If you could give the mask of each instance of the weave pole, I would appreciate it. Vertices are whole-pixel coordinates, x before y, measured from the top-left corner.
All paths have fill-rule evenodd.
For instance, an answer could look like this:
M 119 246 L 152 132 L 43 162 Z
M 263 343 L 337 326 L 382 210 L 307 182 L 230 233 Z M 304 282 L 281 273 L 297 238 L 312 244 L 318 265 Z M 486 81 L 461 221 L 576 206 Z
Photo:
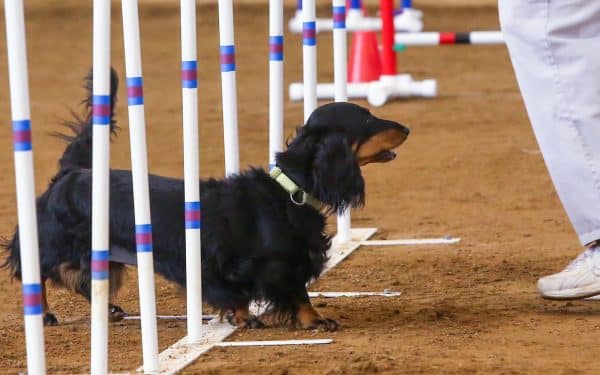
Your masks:
M 370 17 L 365 15 L 362 0 L 349 0 L 345 2 L 347 10 L 346 19 L 346 29 L 348 32 L 371 31 L 379 31 L 382 27 L 381 19 L 378 17 Z M 403 8 L 400 6 L 399 10 L 394 12 L 394 25 L 397 32 L 418 32 L 423 29 L 422 12 L 411 8 L 412 7 Z M 298 3 L 296 12 L 289 22 L 289 29 L 294 33 L 302 33 L 302 1 L 300 0 Z M 333 18 L 316 18 L 316 32 L 329 32 L 335 29 Z
M 133 188 L 138 281 L 139 289 L 143 361 L 145 373 L 157 373 L 159 369 L 158 358 L 158 344 L 153 260 L 152 228 L 151 221 L 148 176 L 146 134 L 140 38 L 139 25 L 138 4 L 137 0 L 122 0 L 122 9 L 124 45 L 127 85 L 128 103 Z
M 348 100 L 347 79 L 347 43 L 346 18 L 346 13 L 345 0 L 332 0 L 332 11 L 334 23 L 333 38 L 334 85 L 335 91 L 334 100 L 337 102 L 345 102 Z M 352 1 L 352 5 L 357 2 L 360 10 L 360 1 Z
M 383 71 L 378 80 L 367 82 L 354 82 L 347 85 L 347 93 L 349 98 L 366 98 L 371 105 L 380 106 L 386 103 L 391 98 L 418 96 L 425 97 L 432 97 L 436 95 L 437 88 L 435 80 L 414 81 L 409 74 L 396 74 L 396 57 L 393 50 L 394 40 L 394 28 L 398 29 L 398 25 L 394 26 L 393 0 L 380 0 L 380 18 L 364 18 L 362 22 L 377 22 L 382 31 L 382 47 Z M 289 87 L 289 96 L 291 100 L 299 100 L 304 99 L 306 112 L 306 102 L 313 99 L 307 97 L 307 93 L 312 96 L 314 91 L 306 85 L 312 86 L 312 82 L 305 77 L 303 83 L 291 83 Z M 316 86 L 316 98 L 321 99 L 328 99 L 335 98 L 335 83 L 323 83 Z M 346 30 L 351 31 L 350 23 L 352 19 L 349 9 L 346 19 Z M 317 30 L 319 24 L 317 19 Z M 361 26 L 361 30 L 366 29 Z
M 284 58 L 283 43 L 284 39 L 283 32 L 283 0 L 270 0 L 269 5 L 269 170 L 275 166 L 275 157 L 277 152 L 283 151 L 283 95 L 283 82 L 284 68 L 283 64 Z
M 422 19 L 424 13 L 420 10 L 413 8 L 412 0 L 400 0 L 400 5 L 399 9 L 402 13 L 406 13 L 410 14 L 410 16 L 416 19 Z M 407 30 L 413 32 L 416 30 Z
M 236 71 L 235 56 L 233 10 L 232 0 L 218 0 L 219 22 L 220 48 L 221 75 L 222 85 L 222 100 L 224 131 L 225 165 L 226 177 L 239 172 L 239 151 L 238 128 L 237 98 L 236 85 Z
M 181 0 L 180 5 L 181 20 L 182 94 L 183 127 L 185 206 L 186 264 L 187 335 L 189 343 L 199 342 L 202 338 L 202 295 L 201 272 L 201 210 L 199 176 L 199 147 L 198 124 L 198 94 L 196 30 L 196 0 Z
M 44 340 L 42 298 L 42 286 L 40 282 L 40 270 L 37 223 L 35 189 L 31 135 L 29 93 L 24 14 L 23 4 L 22 0 L 5 0 L 5 14 L 12 121 L 16 188 L 18 215 L 22 285 L 27 362 L 27 369 L 29 374 L 46 374 Z
M 365 16 L 365 11 L 362 0 L 349 0 L 344 2 L 346 6 L 346 17 L 344 27 L 345 31 L 360 31 L 361 28 L 373 28 L 378 29 L 376 25 L 371 25 L 374 23 L 368 21 L 368 17 Z M 320 24 L 317 26 L 318 31 L 324 30 L 328 30 L 328 26 L 324 22 L 320 22 L 316 21 Z M 333 20 L 332 29 L 331 29 L 334 33 L 337 28 L 336 25 L 335 14 L 333 14 Z M 323 27 L 320 27 L 322 23 Z
M 303 82 L 304 112 L 304 122 L 306 122 L 317 106 L 317 59 L 316 42 L 316 7 L 315 0 L 304 0 L 302 5 L 303 33 Z
M 360 0 L 350 0 L 346 1 L 337 1 L 335 2 L 341 4 L 341 3 L 348 8 L 347 12 L 348 12 L 347 16 L 351 18 L 351 17 L 356 16 L 363 16 L 364 11 L 362 1 Z M 336 22 L 335 19 L 335 13 L 334 16 L 334 23 Z M 346 25 L 344 25 L 344 28 L 346 28 Z M 336 28 L 334 24 L 334 29 Z
M 109 203 L 109 191 L 110 123 L 111 104 L 110 91 L 110 0 L 93 0 L 93 93 L 92 124 L 93 128 L 92 163 L 92 248 L 91 263 L 92 275 L 91 316 L 91 373 L 100 375 L 108 373 L 108 308 L 109 286 Z
M 348 101 L 347 78 L 347 41 L 346 18 L 346 0 L 332 0 L 333 38 L 334 89 L 334 98 L 335 102 L 344 102 Z M 351 220 L 350 209 L 347 210 L 337 215 L 337 239 L 338 243 L 343 243 L 351 240 Z M 360 0 L 352 0 L 350 9 L 357 9 L 362 12 Z

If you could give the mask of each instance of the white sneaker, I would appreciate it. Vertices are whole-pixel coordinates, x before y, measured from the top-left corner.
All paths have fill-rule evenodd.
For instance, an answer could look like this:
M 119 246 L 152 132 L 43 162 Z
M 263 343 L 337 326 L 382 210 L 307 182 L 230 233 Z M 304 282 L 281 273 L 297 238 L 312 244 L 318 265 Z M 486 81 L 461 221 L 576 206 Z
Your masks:
M 556 274 L 543 277 L 538 280 L 538 289 L 541 296 L 548 299 L 577 299 L 595 296 L 600 294 L 600 246 L 593 246 L 588 248 L 574 260 L 562 271 Z

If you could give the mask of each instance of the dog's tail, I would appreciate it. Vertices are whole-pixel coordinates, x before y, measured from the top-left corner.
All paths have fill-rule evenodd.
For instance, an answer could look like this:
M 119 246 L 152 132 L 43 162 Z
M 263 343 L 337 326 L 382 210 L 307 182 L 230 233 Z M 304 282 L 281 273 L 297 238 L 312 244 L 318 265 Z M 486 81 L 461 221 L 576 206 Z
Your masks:
M 3 261 L 0 265 L 0 269 L 8 269 L 10 276 L 13 278 L 21 279 L 21 271 L 20 248 L 19 243 L 18 234 L 16 230 L 11 239 L 0 237 L 0 246 L 7 254 Z
M 85 106 L 85 113 L 83 117 L 75 115 L 73 120 L 64 122 L 64 125 L 72 131 L 72 134 L 54 133 L 54 135 L 68 142 L 68 144 L 59 162 L 60 171 L 64 171 L 76 168 L 92 168 L 92 138 L 93 128 L 92 124 L 93 118 L 93 100 L 92 73 L 90 71 L 85 80 L 85 87 L 87 91 L 87 97 L 82 102 Z M 109 124 L 111 133 L 113 136 L 118 128 L 114 118 L 115 107 L 117 98 L 118 78 L 114 69 L 111 69 L 110 107 Z
M 74 115 L 74 119 L 69 121 L 65 121 L 64 125 L 71 130 L 71 134 L 56 132 L 52 134 L 68 142 L 59 163 L 60 170 L 53 180 L 54 182 L 60 174 L 72 169 L 91 168 L 92 160 L 92 140 L 93 100 L 92 73 L 90 72 L 85 79 L 85 87 L 87 91 L 87 96 L 82 102 L 85 106 L 85 112 L 83 116 Z M 15 278 L 21 280 L 21 274 L 20 244 L 17 226 L 11 238 L 0 237 L 0 252 L 4 252 L 6 255 L 0 264 L 0 269 L 7 269 L 10 275 Z M 115 105 L 117 97 L 118 79 L 116 72 L 112 68 L 110 77 L 111 81 L 109 124 L 111 133 L 115 134 L 117 127 L 114 118 Z

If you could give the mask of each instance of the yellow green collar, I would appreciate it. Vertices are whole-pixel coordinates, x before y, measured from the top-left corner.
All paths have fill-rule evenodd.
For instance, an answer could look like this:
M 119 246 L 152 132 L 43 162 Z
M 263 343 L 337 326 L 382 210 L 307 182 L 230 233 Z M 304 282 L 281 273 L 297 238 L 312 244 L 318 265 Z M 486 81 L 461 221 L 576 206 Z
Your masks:
M 303 190 L 291 179 L 286 175 L 283 172 L 280 168 L 275 167 L 270 171 L 270 176 L 276 181 L 290 194 L 290 198 L 293 203 L 300 206 L 306 204 L 307 204 L 319 211 L 321 211 L 326 205 L 309 194 Z M 299 193 L 300 197 L 300 200 L 295 199 L 294 196 Z

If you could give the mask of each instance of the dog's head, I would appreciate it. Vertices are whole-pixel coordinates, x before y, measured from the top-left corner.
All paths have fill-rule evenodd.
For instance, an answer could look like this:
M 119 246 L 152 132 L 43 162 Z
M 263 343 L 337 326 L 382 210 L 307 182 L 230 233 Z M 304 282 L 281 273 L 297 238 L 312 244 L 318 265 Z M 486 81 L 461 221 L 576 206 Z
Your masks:
M 374 117 L 367 109 L 351 103 L 330 103 L 316 109 L 303 127 L 299 128 L 295 137 L 288 144 L 288 149 L 277 155 L 277 163 L 296 183 L 313 196 L 331 207 L 332 211 L 342 211 L 349 207 L 361 206 L 364 202 L 364 181 L 359 167 L 371 163 L 384 163 L 395 159 L 396 155 L 393 150 L 405 141 L 409 133 L 409 129 L 399 123 Z

